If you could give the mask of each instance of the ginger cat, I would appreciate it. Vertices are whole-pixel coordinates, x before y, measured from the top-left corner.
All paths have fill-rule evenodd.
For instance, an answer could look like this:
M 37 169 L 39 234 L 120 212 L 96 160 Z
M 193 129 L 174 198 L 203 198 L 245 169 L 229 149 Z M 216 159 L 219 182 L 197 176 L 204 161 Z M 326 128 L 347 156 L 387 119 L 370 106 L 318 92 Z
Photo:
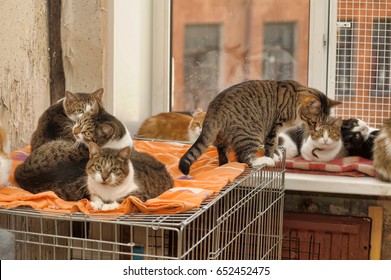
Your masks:
M 9 154 L 10 150 L 10 146 L 6 129 L 2 126 L 1 121 L 0 124 L 0 187 L 6 186 L 11 168 L 11 160 Z
M 201 132 L 202 128 L 203 121 L 206 113 L 199 109 L 191 116 L 186 114 L 174 112 L 164 112 L 150 117 L 145 120 L 140 127 L 137 133 L 137 137 L 145 138 L 169 140 L 184 141 L 193 142 L 197 139 Z

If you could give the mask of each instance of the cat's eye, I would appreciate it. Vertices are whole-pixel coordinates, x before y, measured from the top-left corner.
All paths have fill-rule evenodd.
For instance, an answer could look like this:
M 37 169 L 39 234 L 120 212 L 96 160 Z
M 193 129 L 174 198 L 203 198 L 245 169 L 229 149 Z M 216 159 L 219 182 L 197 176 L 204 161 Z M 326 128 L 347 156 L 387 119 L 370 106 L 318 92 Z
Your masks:
M 78 114 L 83 114 L 84 112 L 84 110 L 82 109 L 77 109 L 76 112 Z
M 356 139 L 359 139 L 360 138 L 360 134 L 357 133 L 355 136 Z
M 112 174 L 113 173 L 117 173 L 119 170 L 119 169 L 115 167 L 111 169 Z
M 88 131 L 84 131 L 83 134 L 84 136 L 89 138 L 91 135 L 92 134 Z
M 101 171 L 101 166 L 99 165 L 95 165 L 94 167 L 97 171 Z

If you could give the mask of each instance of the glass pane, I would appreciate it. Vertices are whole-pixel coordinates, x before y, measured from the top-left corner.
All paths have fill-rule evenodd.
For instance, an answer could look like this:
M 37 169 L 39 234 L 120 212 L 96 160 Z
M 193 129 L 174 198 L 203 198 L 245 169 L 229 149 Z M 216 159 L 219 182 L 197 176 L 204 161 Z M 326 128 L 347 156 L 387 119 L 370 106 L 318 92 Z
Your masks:
M 391 94 L 390 80 L 391 71 L 390 67 L 391 63 L 391 0 L 339 0 L 337 18 L 336 73 L 335 77 L 336 83 L 336 98 L 344 103 L 337 107 L 336 114 L 345 118 L 357 117 L 365 121 L 371 126 L 379 128 L 385 119 L 390 117 L 391 103 L 390 93 Z
M 307 85 L 308 67 L 309 0 L 281 0 L 277 1 L 263 0 L 173 0 L 172 21 L 172 82 L 171 111 L 193 111 L 198 108 L 206 110 L 209 103 L 219 92 L 230 86 L 243 81 L 254 79 L 273 79 L 278 80 L 293 79 Z

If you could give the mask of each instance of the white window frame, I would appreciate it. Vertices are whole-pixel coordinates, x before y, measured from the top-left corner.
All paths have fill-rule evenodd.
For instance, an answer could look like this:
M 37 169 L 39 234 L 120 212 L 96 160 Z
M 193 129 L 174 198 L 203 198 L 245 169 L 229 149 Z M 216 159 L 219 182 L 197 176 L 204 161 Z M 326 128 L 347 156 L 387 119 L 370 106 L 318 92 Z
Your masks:
M 151 115 L 170 110 L 171 76 L 173 72 L 171 68 L 171 0 L 116 0 L 109 2 L 108 50 L 107 89 L 106 101 L 109 111 L 125 122 L 130 131 L 133 135 L 143 120 Z M 308 86 L 316 88 L 326 93 L 329 97 L 334 98 L 335 94 L 336 38 L 337 0 L 310 0 L 309 62 L 308 69 Z M 373 178 L 357 178 L 286 173 L 286 190 L 368 195 L 386 195 L 391 196 L 391 186 Z M 329 14 L 333 16 L 329 21 Z

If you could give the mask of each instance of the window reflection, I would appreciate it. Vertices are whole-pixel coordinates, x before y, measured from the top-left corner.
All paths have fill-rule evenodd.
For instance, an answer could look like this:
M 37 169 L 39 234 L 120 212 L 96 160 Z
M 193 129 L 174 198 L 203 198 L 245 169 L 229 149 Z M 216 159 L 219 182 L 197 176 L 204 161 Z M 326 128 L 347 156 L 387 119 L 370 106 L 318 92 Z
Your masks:
M 267 0 L 172 0 L 172 54 L 173 58 L 172 73 L 172 111 L 193 111 L 198 108 L 206 110 L 209 103 L 220 91 L 234 84 L 251 79 L 272 79 L 276 80 L 293 79 L 307 85 L 308 68 L 308 46 L 309 0 L 281 0 L 277 1 Z

